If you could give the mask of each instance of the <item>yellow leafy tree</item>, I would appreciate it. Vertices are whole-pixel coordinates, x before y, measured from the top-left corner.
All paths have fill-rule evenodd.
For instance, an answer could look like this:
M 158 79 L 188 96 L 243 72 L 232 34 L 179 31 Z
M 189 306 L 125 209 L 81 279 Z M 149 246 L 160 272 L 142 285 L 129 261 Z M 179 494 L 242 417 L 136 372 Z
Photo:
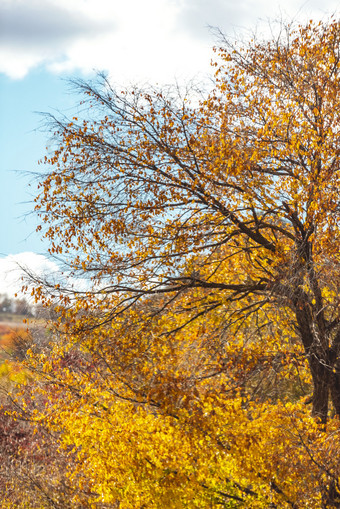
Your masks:
M 44 281 L 33 290 L 38 300 L 55 307 L 58 338 L 45 354 L 32 349 L 29 362 L 37 372 L 36 391 L 47 400 L 33 416 L 58 437 L 61 450 L 72 455 L 68 475 L 74 488 L 70 507 L 173 508 L 191 507 L 339 507 L 340 494 L 337 446 L 339 437 L 340 389 L 339 249 L 340 25 L 336 20 L 299 26 L 288 25 L 276 39 L 237 45 L 224 40 L 218 51 L 214 90 L 202 99 L 194 90 L 131 90 L 118 93 L 103 75 L 97 83 L 74 83 L 83 94 L 82 110 L 89 105 L 88 114 L 67 121 L 51 117 L 58 146 L 51 157 L 46 157 L 47 171 L 41 182 L 37 205 L 53 255 L 64 256 L 76 285 Z

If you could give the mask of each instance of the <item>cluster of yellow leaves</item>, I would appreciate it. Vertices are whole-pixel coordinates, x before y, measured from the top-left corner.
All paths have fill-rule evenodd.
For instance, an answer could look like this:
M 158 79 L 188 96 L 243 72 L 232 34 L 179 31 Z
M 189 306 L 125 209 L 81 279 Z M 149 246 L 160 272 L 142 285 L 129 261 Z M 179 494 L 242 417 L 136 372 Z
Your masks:
M 43 408 L 32 413 L 35 422 L 50 430 L 53 436 L 59 436 L 60 454 L 70 454 L 70 462 L 67 473 L 74 495 L 71 499 L 73 506 L 97 507 L 116 504 L 125 509 L 148 507 L 152 508 L 231 507 L 265 508 L 272 502 L 288 508 L 292 505 L 317 507 L 321 504 L 322 486 L 327 486 L 338 473 L 338 465 L 334 456 L 339 430 L 337 418 L 329 423 L 329 433 L 325 434 L 313 418 L 303 400 L 310 384 L 306 361 L 300 346 L 272 323 L 259 333 L 252 316 L 241 326 L 237 323 L 223 334 L 224 314 L 218 309 L 208 318 L 197 319 L 175 333 L 170 334 L 174 327 L 188 320 L 187 299 L 185 295 L 180 303 L 171 306 L 162 314 L 150 319 L 150 308 L 159 307 L 162 302 L 146 301 L 92 332 L 85 330 L 75 336 L 62 335 L 48 354 L 31 354 L 30 364 L 41 376 L 36 389 L 47 401 Z M 263 317 L 274 319 L 274 309 L 263 308 Z M 92 493 L 90 501 L 84 502 L 84 492 Z M 283 316 L 277 326 L 285 322 Z

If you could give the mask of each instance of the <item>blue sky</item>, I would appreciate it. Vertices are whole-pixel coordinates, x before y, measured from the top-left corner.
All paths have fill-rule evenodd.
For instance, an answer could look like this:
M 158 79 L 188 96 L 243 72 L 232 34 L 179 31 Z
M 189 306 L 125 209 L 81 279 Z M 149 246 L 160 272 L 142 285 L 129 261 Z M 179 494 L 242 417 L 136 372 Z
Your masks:
M 37 112 L 56 111 L 69 112 L 78 99 L 69 93 L 66 77 L 90 77 L 95 69 L 107 71 L 113 82 L 123 87 L 133 83 L 167 83 L 179 78 L 180 82 L 192 77 L 204 76 L 208 73 L 214 38 L 208 26 L 220 27 L 227 35 L 233 36 L 235 31 L 242 32 L 246 38 L 256 27 L 261 36 L 268 29 L 268 19 L 279 18 L 304 20 L 308 18 L 324 18 L 340 11 L 340 3 L 332 0 L 311 0 L 297 4 L 295 0 L 286 0 L 280 3 L 266 0 L 126 0 L 18 0 L 0 0 L 0 175 L 1 183 L 0 262 L 0 293 L 4 291 L 1 282 L 4 278 L 1 271 L 8 270 L 9 256 L 32 263 L 36 266 L 37 254 L 46 252 L 48 247 L 35 232 L 38 220 L 33 213 L 33 201 L 36 190 L 33 174 L 44 170 L 37 163 L 45 154 L 45 147 L 48 142 L 48 134 L 40 129 L 41 119 Z
M 76 100 L 68 94 L 66 84 L 61 76 L 56 76 L 41 68 L 32 70 L 24 79 L 14 80 L 4 74 L 0 75 L 0 107 L 1 111 L 0 122 L 0 161 L 1 189 L 0 213 L 2 219 L 0 223 L 0 252 L 2 256 L 27 251 L 41 252 L 45 251 L 47 246 L 42 243 L 40 238 L 35 232 L 37 218 L 31 213 L 34 206 L 33 201 L 36 190 L 36 180 L 33 174 L 39 173 L 43 169 L 36 163 L 44 155 L 49 133 L 42 132 L 42 118 L 37 112 L 52 111 L 56 108 L 67 110 Z

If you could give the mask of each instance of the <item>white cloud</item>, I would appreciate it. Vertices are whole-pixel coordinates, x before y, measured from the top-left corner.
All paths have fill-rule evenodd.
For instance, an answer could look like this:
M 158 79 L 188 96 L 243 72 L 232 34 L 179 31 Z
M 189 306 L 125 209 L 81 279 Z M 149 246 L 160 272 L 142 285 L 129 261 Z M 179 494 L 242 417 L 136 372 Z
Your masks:
M 1 0 L 0 5 L 1 32 L 0 41 L 0 70 L 14 78 L 21 78 L 37 65 L 45 65 L 53 72 L 66 71 L 70 73 L 79 70 L 86 72 L 96 69 L 109 71 L 114 81 L 119 84 L 128 81 L 172 81 L 174 77 L 186 77 L 195 75 L 199 71 L 208 72 L 212 45 L 214 40 L 207 26 L 216 26 L 229 33 L 235 28 L 254 29 L 259 18 L 270 19 L 277 17 L 289 18 L 320 17 L 336 12 L 339 3 L 332 0 L 311 0 L 298 5 L 292 0 L 286 0 L 280 10 L 280 4 L 266 0 L 243 0 L 236 2 L 229 0 L 140 0 L 62 0 Z
M 16 293 L 20 297 L 22 287 L 26 276 L 25 269 L 26 269 L 40 277 L 45 276 L 50 276 L 50 277 L 59 273 L 59 268 L 56 263 L 48 259 L 44 256 L 31 252 L 24 252 L 14 255 L 9 255 L 3 258 L 0 258 L 0 294 L 7 294 L 12 299 Z
M 11 298 L 15 298 L 16 294 L 18 298 L 24 298 L 28 301 L 35 302 L 34 298 L 31 294 L 32 288 L 39 286 L 39 281 L 46 282 L 51 286 L 49 290 L 46 286 L 46 294 L 50 293 L 55 295 L 54 286 L 56 283 L 60 284 L 61 290 L 84 292 L 90 291 L 93 286 L 88 278 L 84 277 L 77 277 L 70 275 L 69 270 L 60 262 L 60 266 L 54 261 L 43 255 L 32 252 L 23 252 L 13 255 L 8 255 L 0 259 L 0 295 L 6 295 Z M 22 291 L 23 286 L 27 286 L 26 291 Z
M 34 67 L 39 64 L 52 62 L 61 58 L 67 58 L 68 51 L 72 48 L 74 44 L 94 38 L 109 31 L 114 33 L 114 23 L 108 18 L 97 19 L 97 17 L 89 16 L 82 2 L 72 2 L 72 4 L 54 0 L 1 0 L 0 5 L 0 70 L 13 78 L 23 77 Z

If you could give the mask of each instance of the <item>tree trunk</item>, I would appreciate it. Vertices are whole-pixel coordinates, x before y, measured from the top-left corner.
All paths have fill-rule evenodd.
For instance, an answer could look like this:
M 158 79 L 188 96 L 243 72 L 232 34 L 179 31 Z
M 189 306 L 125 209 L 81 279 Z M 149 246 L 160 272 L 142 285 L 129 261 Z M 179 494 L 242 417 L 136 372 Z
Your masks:
M 340 417 L 340 369 L 339 360 L 335 366 L 335 371 L 331 373 L 331 383 L 330 385 L 331 397 L 334 408 L 336 414 Z
M 312 354 L 309 359 L 314 388 L 313 397 L 313 407 L 312 412 L 314 416 L 319 418 L 323 424 L 326 424 L 328 415 L 329 394 L 331 373 L 329 366 L 327 366 L 324 360 Z
M 315 337 L 313 325 L 313 316 L 307 303 L 297 299 L 295 303 L 296 307 L 296 317 L 301 338 L 308 360 L 311 372 L 313 383 L 313 408 L 312 412 L 314 416 L 319 418 L 323 424 L 326 424 L 328 415 L 329 394 L 330 386 L 331 372 L 332 372 L 329 360 L 329 351 L 327 338 Z

